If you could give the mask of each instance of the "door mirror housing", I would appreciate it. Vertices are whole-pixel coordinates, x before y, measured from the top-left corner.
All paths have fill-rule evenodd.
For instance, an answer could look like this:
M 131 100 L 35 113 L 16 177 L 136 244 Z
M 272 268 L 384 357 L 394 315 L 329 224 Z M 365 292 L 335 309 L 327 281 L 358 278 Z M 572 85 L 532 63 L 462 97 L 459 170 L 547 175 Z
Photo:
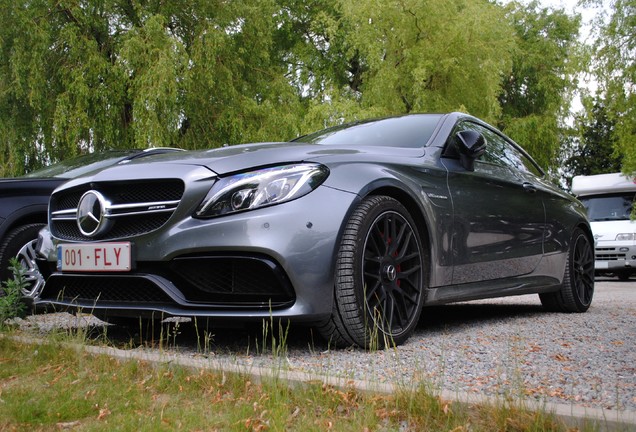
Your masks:
M 474 163 L 476 159 L 483 155 L 486 149 L 486 140 L 482 134 L 473 130 L 463 130 L 456 134 L 457 149 L 458 149 L 461 164 L 467 171 L 474 171 Z

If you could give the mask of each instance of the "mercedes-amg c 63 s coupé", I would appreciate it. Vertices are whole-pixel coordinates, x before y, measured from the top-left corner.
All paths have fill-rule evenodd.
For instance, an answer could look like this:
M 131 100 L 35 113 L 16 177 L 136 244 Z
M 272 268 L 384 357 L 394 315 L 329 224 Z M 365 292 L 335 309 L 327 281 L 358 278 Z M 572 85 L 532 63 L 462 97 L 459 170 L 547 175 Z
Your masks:
M 594 287 L 593 239 L 583 206 L 575 198 L 555 187 L 523 149 L 493 127 L 473 117 L 459 113 L 444 114 L 421 114 L 355 122 L 304 136 L 290 142 L 238 145 L 204 151 L 184 152 L 108 168 L 96 174 L 72 180 L 54 191 L 49 206 L 49 231 L 42 231 L 38 247 L 47 280 L 42 290 L 34 295 L 35 307 L 82 309 L 104 318 L 205 317 L 214 321 L 280 319 L 314 324 L 325 338 L 338 345 L 400 344 L 410 337 L 425 306 L 492 297 L 537 293 L 546 309 L 567 312 L 585 312 L 591 304 Z

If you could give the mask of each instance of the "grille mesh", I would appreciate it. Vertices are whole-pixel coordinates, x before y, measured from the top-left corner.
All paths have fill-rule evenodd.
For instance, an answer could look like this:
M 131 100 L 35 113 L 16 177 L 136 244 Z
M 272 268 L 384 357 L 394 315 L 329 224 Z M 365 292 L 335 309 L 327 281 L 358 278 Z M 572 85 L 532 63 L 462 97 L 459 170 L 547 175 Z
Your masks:
M 61 301 L 73 304 L 81 304 L 96 305 L 102 302 L 131 303 L 150 303 L 155 304 L 159 303 L 164 304 L 172 302 L 171 298 L 151 282 L 145 279 L 136 277 L 115 277 L 111 276 L 99 277 L 84 277 L 60 275 L 52 275 L 47 282 L 40 299 L 52 301 Z
M 145 234 L 153 231 L 165 224 L 171 215 L 171 213 L 158 213 L 154 214 L 138 215 L 133 217 L 119 218 L 115 221 L 110 231 L 100 239 L 114 239 L 131 237 Z M 76 221 L 55 221 L 55 229 L 54 234 L 56 237 L 68 240 L 81 241 L 88 239 L 80 233 Z M 89 240 L 95 240 L 94 238 Z
M 293 300 L 293 292 L 290 285 L 282 272 L 278 270 L 276 265 L 267 259 L 256 259 L 249 257 L 192 257 L 175 259 L 170 264 L 170 268 L 175 275 L 186 283 L 179 286 L 188 286 L 187 296 L 197 301 L 205 301 L 211 299 L 232 301 L 275 302 L 285 302 Z

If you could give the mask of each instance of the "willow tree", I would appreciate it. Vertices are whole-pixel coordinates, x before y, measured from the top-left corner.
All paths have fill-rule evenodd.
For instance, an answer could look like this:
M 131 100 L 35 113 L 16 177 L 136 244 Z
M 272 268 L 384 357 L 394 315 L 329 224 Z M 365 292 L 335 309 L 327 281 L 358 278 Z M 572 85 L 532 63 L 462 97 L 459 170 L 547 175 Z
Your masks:
M 488 1 L 438 0 L 406 0 L 387 2 L 364 0 L 353 2 L 340 0 L 332 8 L 318 17 L 319 25 L 313 27 L 315 45 L 329 48 L 322 50 L 324 57 L 332 60 L 331 75 L 313 76 L 309 87 L 317 96 L 310 112 L 317 113 L 316 118 L 345 119 L 380 115 L 427 111 L 445 111 L 462 110 L 490 120 L 496 119 L 499 113 L 498 97 L 500 90 L 501 76 L 510 69 L 515 34 L 507 23 L 502 8 Z
M 599 84 L 599 91 L 606 104 L 608 115 L 615 125 L 614 132 L 614 137 L 616 141 L 616 151 L 623 155 L 622 170 L 628 174 L 636 174 L 636 0 L 611 0 L 609 4 L 610 8 L 610 15 L 599 27 L 599 36 L 596 43 L 598 66 L 596 70 Z
M 580 15 L 571 16 L 559 9 L 541 8 L 535 0 L 528 5 L 510 2 L 508 15 L 516 34 L 512 71 L 503 78 L 501 98 L 502 116 L 497 125 L 519 143 L 544 167 L 554 167 L 557 162 L 557 155 L 561 144 L 563 131 L 566 127 L 563 120 L 568 116 L 572 97 L 577 87 L 577 75 L 581 69 L 581 45 L 578 39 L 580 24 Z
M 499 124 L 518 135 L 531 116 L 546 120 L 555 115 L 570 81 L 554 77 L 565 72 L 570 48 L 568 19 L 541 15 L 520 7 L 509 9 L 488 0 L 357 0 L 243 0 L 143 1 L 117 0 L 0 0 L 0 175 L 12 175 L 78 153 L 109 148 L 164 146 L 203 148 L 252 141 L 284 140 L 320 127 L 357 118 L 414 112 L 462 110 Z M 533 144 L 532 154 L 550 154 L 552 146 L 540 147 L 535 136 L 520 142 Z M 545 63 L 548 79 L 533 67 Z
M 288 137 L 298 132 L 298 95 L 286 76 L 287 70 L 274 41 L 278 29 L 275 20 L 279 8 L 273 0 L 249 0 L 240 2 L 194 1 L 131 2 L 127 0 L 0 0 L 0 119 L 2 175 L 17 174 L 53 160 L 83 152 L 107 148 L 160 146 L 209 147 L 226 143 Z

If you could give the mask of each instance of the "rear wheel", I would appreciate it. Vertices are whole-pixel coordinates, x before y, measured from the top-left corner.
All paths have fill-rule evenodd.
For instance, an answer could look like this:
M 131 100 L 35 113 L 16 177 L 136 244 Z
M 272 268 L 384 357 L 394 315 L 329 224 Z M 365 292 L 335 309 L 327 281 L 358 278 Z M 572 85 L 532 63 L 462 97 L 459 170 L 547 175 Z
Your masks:
M 356 345 L 367 348 L 382 347 L 403 343 L 410 335 L 417 324 L 424 300 L 425 272 L 425 253 L 414 221 L 404 206 L 394 199 L 386 196 L 374 196 L 366 199 L 358 206 L 347 223 L 337 256 L 335 280 L 334 303 L 332 314 L 329 320 L 322 325 L 321 331 L 326 338 L 337 345 Z
M 564 277 L 561 289 L 556 292 L 540 294 L 540 298 L 542 303 L 546 309 L 554 311 L 569 312 L 583 312 L 587 311 L 591 304 L 594 291 L 594 253 L 592 243 L 589 238 L 581 229 L 577 228 L 573 233 L 568 255 Z

